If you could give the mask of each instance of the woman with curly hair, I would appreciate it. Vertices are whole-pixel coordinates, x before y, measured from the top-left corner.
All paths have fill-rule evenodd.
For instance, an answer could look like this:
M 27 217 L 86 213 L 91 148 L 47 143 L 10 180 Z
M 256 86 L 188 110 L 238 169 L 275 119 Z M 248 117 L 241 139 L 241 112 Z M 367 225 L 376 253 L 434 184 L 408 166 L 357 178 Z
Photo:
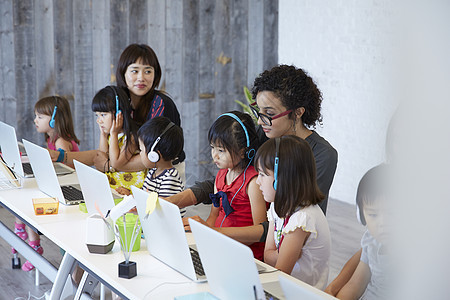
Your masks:
M 312 79 L 306 72 L 293 66 L 281 65 L 265 71 L 256 78 L 252 90 L 252 95 L 256 102 L 251 108 L 258 120 L 258 131 L 261 143 L 268 139 L 289 135 L 295 135 L 307 141 L 311 148 L 315 159 L 317 183 L 321 192 L 326 196 L 319 204 L 325 215 L 328 199 L 328 194 L 333 180 L 337 165 L 337 151 L 322 137 L 314 131 L 315 123 L 321 123 L 322 119 L 320 111 L 322 99 L 321 93 Z M 214 180 L 208 180 L 202 182 L 198 182 L 193 186 L 178 194 L 172 196 L 167 199 L 181 208 L 200 203 L 210 204 L 209 193 L 213 192 Z M 264 222 L 259 225 L 235 228 L 233 233 L 226 228 L 214 229 L 243 243 L 261 242 L 265 241 L 268 229 L 268 222 Z M 198 216 L 192 217 L 200 222 L 202 221 Z M 187 230 L 188 221 L 184 220 Z
M 321 191 L 326 196 L 319 205 L 325 215 L 327 206 L 329 190 L 333 180 L 337 165 L 337 151 L 322 137 L 314 129 L 316 124 L 322 122 L 321 108 L 322 98 L 321 92 L 310 76 L 303 69 L 287 65 L 280 65 L 262 73 L 255 79 L 251 97 L 257 101 L 250 107 L 258 120 L 258 125 L 268 139 L 288 135 L 295 135 L 307 141 L 311 147 L 315 158 L 317 174 L 317 182 Z

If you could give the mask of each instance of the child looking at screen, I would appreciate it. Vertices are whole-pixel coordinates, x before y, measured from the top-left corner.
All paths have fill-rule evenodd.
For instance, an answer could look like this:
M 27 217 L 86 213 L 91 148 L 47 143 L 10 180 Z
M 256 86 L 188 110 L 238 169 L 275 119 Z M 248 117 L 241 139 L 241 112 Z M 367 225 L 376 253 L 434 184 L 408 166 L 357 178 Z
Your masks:
M 172 162 L 180 153 L 183 149 L 184 141 L 182 129 L 165 117 L 156 117 L 144 123 L 138 131 L 138 135 L 141 160 L 144 166 L 149 170 L 144 182 L 143 189 L 152 192 L 156 192 L 161 197 L 168 197 L 184 190 L 184 184 L 181 179 L 177 169 L 173 166 Z M 180 212 L 183 217 L 186 212 L 186 209 L 182 208 Z
M 268 212 L 269 228 L 266 241 L 264 255 L 264 261 L 278 269 L 322 290 L 325 288 L 328 280 L 331 239 L 328 224 L 324 214 L 318 205 L 325 196 L 320 192 L 316 179 L 316 169 L 313 153 L 307 141 L 295 136 L 290 135 L 268 140 L 258 150 L 255 159 L 255 166 L 258 172 L 257 182 L 260 186 L 265 200 L 271 204 Z

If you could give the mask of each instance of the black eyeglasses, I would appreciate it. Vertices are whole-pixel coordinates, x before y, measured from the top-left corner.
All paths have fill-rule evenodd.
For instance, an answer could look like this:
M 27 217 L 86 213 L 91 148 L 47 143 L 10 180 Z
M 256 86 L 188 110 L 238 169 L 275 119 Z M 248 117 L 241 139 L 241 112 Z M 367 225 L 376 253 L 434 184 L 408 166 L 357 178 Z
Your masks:
M 258 119 L 260 118 L 263 123 L 269 126 L 272 126 L 272 120 L 274 120 L 284 116 L 292 112 L 292 109 L 291 109 L 279 114 L 272 117 L 269 116 L 264 114 L 260 113 L 256 107 L 257 103 L 256 102 L 252 102 L 249 107 L 256 118 Z

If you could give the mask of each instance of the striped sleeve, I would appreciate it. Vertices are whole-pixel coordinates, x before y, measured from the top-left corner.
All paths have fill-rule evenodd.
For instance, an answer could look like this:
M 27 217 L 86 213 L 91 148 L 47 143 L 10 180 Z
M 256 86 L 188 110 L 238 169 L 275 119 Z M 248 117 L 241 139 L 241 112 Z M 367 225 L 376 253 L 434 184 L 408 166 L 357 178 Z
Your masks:
M 157 178 L 152 178 L 152 173 L 153 175 L 154 170 L 150 170 L 145 180 L 144 185 L 144 189 L 147 189 L 148 191 L 157 192 L 160 197 L 168 197 L 176 194 L 184 190 L 184 186 L 179 175 L 177 170 L 174 168 L 169 170 L 168 170 L 161 176 L 155 177 Z M 183 208 L 179 210 L 182 217 L 183 217 L 187 209 Z

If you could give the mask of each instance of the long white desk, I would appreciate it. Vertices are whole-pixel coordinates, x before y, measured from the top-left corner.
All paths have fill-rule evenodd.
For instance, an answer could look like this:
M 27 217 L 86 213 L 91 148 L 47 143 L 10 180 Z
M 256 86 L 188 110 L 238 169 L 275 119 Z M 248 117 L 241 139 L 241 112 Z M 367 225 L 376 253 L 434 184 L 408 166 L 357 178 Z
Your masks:
M 123 255 L 117 242 L 111 252 L 107 254 L 90 254 L 85 244 L 87 214 L 79 211 L 78 206 L 65 206 L 60 204 L 58 215 L 35 216 L 31 198 L 46 196 L 38 190 L 34 179 L 26 179 L 22 189 L 0 190 L 0 200 L 1 204 L 15 214 L 21 217 L 23 221 L 40 231 L 57 245 L 66 251 L 58 273 L 47 265 L 48 270 L 42 273 L 54 283 L 52 294 L 56 300 L 60 292 L 55 291 L 55 286 L 63 284 L 67 278 L 67 270 L 76 260 L 91 275 L 124 298 L 133 299 L 172 299 L 176 296 L 185 295 L 209 290 L 208 283 L 195 283 L 183 275 L 151 256 L 146 249 L 145 240 L 141 240 L 141 250 L 132 253 L 131 260 L 137 262 L 137 276 L 131 279 L 118 278 L 118 264 L 124 260 Z M 269 273 L 259 275 L 263 284 L 270 282 L 277 281 L 278 276 L 288 276 L 279 271 L 271 272 L 273 268 L 267 265 Z M 60 183 L 77 183 L 76 174 L 59 177 Z M 322 291 L 317 290 L 302 282 L 291 277 L 291 279 L 311 290 L 316 290 L 318 295 L 324 295 Z M 271 285 L 271 292 L 281 292 L 279 285 Z M 187 233 L 188 243 L 193 244 L 193 234 Z M 43 262 L 37 262 L 36 267 L 40 269 L 45 267 Z M 4 238 L 12 238 L 10 234 L 3 234 L 0 229 L 0 235 Z M 24 256 L 35 264 L 35 259 L 21 252 Z

